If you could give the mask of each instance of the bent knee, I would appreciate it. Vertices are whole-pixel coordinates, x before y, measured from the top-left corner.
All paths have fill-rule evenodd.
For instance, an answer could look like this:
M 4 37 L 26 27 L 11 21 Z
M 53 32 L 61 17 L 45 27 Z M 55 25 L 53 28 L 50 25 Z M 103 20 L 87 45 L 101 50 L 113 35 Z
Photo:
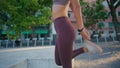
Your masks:
M 59 66 L 62 66 L 62 64 L 58 62 L 55 63 Z

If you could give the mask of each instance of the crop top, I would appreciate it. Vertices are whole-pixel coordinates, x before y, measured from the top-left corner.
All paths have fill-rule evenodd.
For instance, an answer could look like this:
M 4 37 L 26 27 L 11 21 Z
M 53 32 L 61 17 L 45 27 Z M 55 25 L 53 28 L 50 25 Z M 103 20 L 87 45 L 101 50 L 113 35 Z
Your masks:
M 57 4 L 66 5 L 69 3 L 69 0 L 53 0 L 53 4 Z

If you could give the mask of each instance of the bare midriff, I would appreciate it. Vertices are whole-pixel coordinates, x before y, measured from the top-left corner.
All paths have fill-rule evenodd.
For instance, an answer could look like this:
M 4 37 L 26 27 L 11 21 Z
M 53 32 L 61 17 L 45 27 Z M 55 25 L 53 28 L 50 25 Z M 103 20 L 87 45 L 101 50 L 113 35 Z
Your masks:
M 57 18 L 64 16 L 68 17 L 68 11 L 69 5 L 68 4 L 66 5 L 57 4 L 53 4 L 52 8 L 52 12 L 53 20 L 55 20 Z

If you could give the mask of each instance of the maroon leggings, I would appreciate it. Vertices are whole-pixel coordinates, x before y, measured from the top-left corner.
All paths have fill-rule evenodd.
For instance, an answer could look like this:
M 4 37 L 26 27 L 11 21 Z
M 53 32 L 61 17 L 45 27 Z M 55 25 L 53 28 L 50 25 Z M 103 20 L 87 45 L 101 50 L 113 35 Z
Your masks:
M 60 17 L 54 20 L 54 25 L 57 33 L 56 40 L 55 55 L 55 61 L 57 65 L 62 65 L 63 67 L 64 68 L 72 68 L 72 58 L 76 57 L 77 56 L 82 53 L 84 53 L 84 51 L 83 47 L 75 50 L 73 52 L 72 48 L 73 50 L 73 42 L 75 38 L 75 30 L 72 24 L 68 18 L 64 16 L 62 17 Z

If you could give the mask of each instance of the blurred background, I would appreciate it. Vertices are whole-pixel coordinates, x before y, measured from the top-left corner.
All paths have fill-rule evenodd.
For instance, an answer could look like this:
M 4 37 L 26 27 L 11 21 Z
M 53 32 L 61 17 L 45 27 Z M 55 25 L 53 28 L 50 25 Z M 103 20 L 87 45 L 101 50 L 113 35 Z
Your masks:
M 4 48 L 21 47 L 36 46 L 51 45 L 55 45 L 55 39 L 56 33 L 55 31 L 51 13 L 52 0 L 4 0 L 0 0 L 0 48 Z M 91 40 L 96 43 L 101 42 L 119 41 L 120 39 L 120 1 L 118 0 L 80 0 L 80 3 L 82 8 L 84 23 L 87 29 L 88 29 L 91 36 Z M 76 28 L 76 21 L 72 12 L 71 9 L 69 9 L 68 14 L 69 17 L 75 28 Z M 79 42 L 82 43 L 83 40 L 81 36 L 76 32 L 76 38 L 75 42 Z

